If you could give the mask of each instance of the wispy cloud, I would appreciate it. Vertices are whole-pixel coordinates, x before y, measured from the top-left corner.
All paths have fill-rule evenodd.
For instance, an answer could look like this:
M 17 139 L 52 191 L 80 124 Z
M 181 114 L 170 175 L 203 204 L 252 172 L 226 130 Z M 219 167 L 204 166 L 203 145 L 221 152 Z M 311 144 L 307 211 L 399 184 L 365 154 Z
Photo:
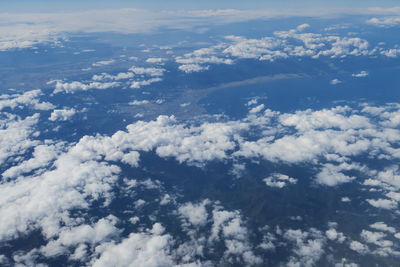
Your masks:
M 0 13 L 0 50 L 5 50 L 15 48 L 26 48 L 41 43 L 49 42 L 53 43 L 62 38 L 64 38 L 66 33 L 75 32 L 91 33 L 96 32 L 143 33 L 157 30 L 161 28 L 185 29 L 212 24 L 219 24 L 236 22 L 257 19 L 296 16 L 310 16 L 319 17 L 346 14 L 358 14 L 391 15 L 400 13 L 400 8 L 371 8 L 349 9 L 339 8 L 296 9 L 242 10 L 231 9 L 219 10 L 175 11 L 158 11 L 130 8 L 126 8 L 110 10 L 96 10 L 62 13 Z

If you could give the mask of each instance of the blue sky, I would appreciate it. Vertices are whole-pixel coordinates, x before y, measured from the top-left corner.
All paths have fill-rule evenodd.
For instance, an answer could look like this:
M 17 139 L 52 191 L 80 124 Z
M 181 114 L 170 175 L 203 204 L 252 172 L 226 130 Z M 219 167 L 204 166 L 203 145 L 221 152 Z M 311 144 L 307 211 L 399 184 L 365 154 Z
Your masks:
M 84 10 L 97 9 L 106 9 L 128 7 L 140 8 L 157 9 L 225 9 L 229 8 L 240 9 L 297 8 L 354 8 L 377 7 L 392 7 L 400 4 L 398 0 L 365 0 L 361 1 L 339 0 L 332 1 L 330 0 L 305 0 L 301 1 L 297 0 L 252 0 L 248 1 L 238 0 L 153 0 L 116 0 L 112 1 L 100 0 L 71 0 L 67 1 L 53 0 L 38 0 L 34 1 L 28 0 L 0 0 L 0 12 L 58 12 Z

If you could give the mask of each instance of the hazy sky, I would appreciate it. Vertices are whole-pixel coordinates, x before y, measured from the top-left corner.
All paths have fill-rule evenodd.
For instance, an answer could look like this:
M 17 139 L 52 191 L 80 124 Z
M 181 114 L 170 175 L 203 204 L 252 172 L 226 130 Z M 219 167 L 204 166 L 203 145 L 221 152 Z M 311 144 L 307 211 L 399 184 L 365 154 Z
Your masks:
M 227 8 L 242 9 L 297 8 L 354 8 L 377 7 L 392 7 L 400 4 L 398 0 L 306 0 L 216 0 L 112 0 L 55 0 L 0 0 L 0 12 L 58 12 L 97 9 L 104 9 L 128 7 L 155 9 L 227 9 Z

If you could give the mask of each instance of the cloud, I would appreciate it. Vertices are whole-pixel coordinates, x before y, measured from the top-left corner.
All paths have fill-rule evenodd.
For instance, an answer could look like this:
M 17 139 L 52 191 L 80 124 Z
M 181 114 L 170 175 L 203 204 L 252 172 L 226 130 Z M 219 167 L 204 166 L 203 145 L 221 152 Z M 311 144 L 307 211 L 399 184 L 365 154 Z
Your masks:
M 161 68 L 156 68 L 150 67 L 152 68 L 135 67 L 131 67 L 130 69 L 129 67 L 129 71 L 131 71 L 137 75 L 146 75 L 152 77 L 161 77 L 165 71 L 165 69 Z
M 170 11 L 166 10 L 159 12 L 149 10 L 129 8 L 122 9 L 92 10 L 86 11 L 55 13 L 0 13 L 0 19 L 3 23 L 0 28 L 0 50 L 19 49 L 34 47 L 39 44 L 48 43 L 54 45 L 58 45 L 68 38 L 69 33 L 119 32 L 124 34 L 139 33 L 147 33 L 163 28 L 191 30 L 201 26 L 207 26 L 211 24 L 225 24 L 256 19 L 275 18 L 294 16 L 302 16 L 321 17 L 325 15 L 356 14 L 379 14 L 386 15 L 395 13 L 394 8 L 357 9 L 307 8 L 301 9 L 297 8 L 281 10 L 274 9 L 262 10 L 236 10 L 232 9 L 220 10 L 208 10 Z M 369 22 L 376 25 L 392 24 L 397 19 L 373 19 Z M 303 30 L 306 26 L 300 26 L 299 30 Z M 79 17 L 79 22 L 75 19 Z
M 203 226 L 207 223 L 208 215 L 206 208 L 206 205 L 210 203 L 209 199 L 204 201 L 198 204 L 187 203 L 179 207 L 178 211 L 184 219 L 185 218 L 191 225 L 198 226 Z
M 236 59 L 253 59 L 272 62 L 280 59 L 284 59 L 294 57 L 306 57 L 316 59 L 321 57 L 340 58 L 359 56 L 373 56 L 379 54 L 389 57 L 395 57 L 398 53 L 394 50 L 385 50 L 380 47 L 370 48 L 370 44 L 367 40 L 357 37 L 351 37 L 334 35 L 330 33 L 317 33 L 303 32 L 308 28 L 309 24 L 303 24 L 294 29 L 274 32 L 272 36 L 268 36 L 257 39 L 250 39 L 240 36 L 225 36 L 225 41 L 212 46 L 198 49 L 191 52 L 176 57 L 175 61 L 180 64 L 179 69 L 188 73 L 198 71 L 202 71 L 208 68 L 210 64 L 233 64 Z M 337 78 L 330 83 L 335 84 L 340 82 Z
M 224 242 L 226 247 L 226 251 L 224 253 L 224 257 L 229 261 L 227 262 L 233 261 L 236 257 L 241 257 L 244 262 L 248 265 L 256 265 L 262 263 L 262 259 L 254 254 L 251 246 L 248 240 L 248 230 L 244 226 L 241 218 L 239 212 L 234 212 L 223 210 L 217 206 L 212 213 L 212 218 L 213 222 L 211 230 L 211 234 L 209 237 L 208 242 L 214 242 L 222 239 Z
M 367 199 L 367 202 L 371 205 L 377 208 L 392 210 L 392 209 L 396 209 L 397 207 L 398 206 L 396 201 L 387 199 Z
M 337 232 L 337 230 L 333 228 L 329 228 L 325 233 L 327 238 L 332 241 L 336 241 L 340 243 L 343 243 L 346 239 L 346 238 L 343 233 L 339 232 Z
M 297 183 L 297 179 L 293 178 L 283 174 L 276 173 L 271 176 L 263 179 L 267 186 L 279 188 L 282 188 L 290 184 L 295 184 Z
M 361 243 L 357 241 L 352 241 L 350 244 L 350 249 L 355 251 L 361 254 L 365 254 L 369 252 L 369 250 L 368 246 Z
M 137 89 L 141 88 L 142 86 L 146 86 L 156 82 L 159 82 L 163 80 L 160 78 L 153 78 L 151 79 L 140 81 L 133 81 L 130 86 L 130 88 Z
M 41 90 L 31 90 L 33 91 L 29 91 L 22 93 L 24 94 L 18 94 L 8 95 L 6 94 L 0 95 L 0 110 L 7 108 L 13 109 L 18 108 L 29 107 L 38 110 L 50 110 L 55 108 L 56 107 L 52 104 L 48 102 L 40 102 L 38 98 L 42 95 L 42 94 Z
M 352 77 L 361 78 L 368 76 L 370 74 L 366 71 L 361 71 L 361 72 L 353 74 L 352 73 Z
M 400 24 L 400 17 L 391 17 L 377 18 L 375 17 L 368 20 L 367 19 L 367 23 L 375 26 L 384 27 L 392 27 L 396 26 Z
M 389 247 L 393 246 L 393 242 L 388 240 L 384 240 L 382 239 L 387 235 L 381 232 L 372 232 L 367 230 L 363 230 L 360 235 L 361 235 L 361 237 L 365 242 L 374 244 L 381 247 Z
M 57 109 L 53 110 L 49 118 L 50 121 L 66 121 L 68 120 L 76 114 L 77 112 L 76 110 L 72 108 L 73 109 Z
M 400 49 L 389 49 L 385 50 L 381 50 L 381 52 L 380 53 L 385 56 L 391 58 L 397 58 L 397 57 L 400 53 Z
M 324 253 L 324 246 L 326 241 L 322 233 L 315 229 L 312 229 L 308 232 L 304 232 L 301 230 L 296 230 L 288 229 L 283 235 L 285 239 L 294 243 L 294 250 L 293 248 L 294 255 L 290 259 L 287 265 L 290 266 L 314 266 Z
M 140 100 L 135 100 L 130 102 L 127 104 L 132 105 L 145 105 L 151 103 L 147 100 L 143 100 L 139 101 Z
M 54 257 L 66 254 L 67 251 L 72 248 L 85 248 L 86 244 L 97 245 L 112 240 L 112 238 L 120 234 L 120 230 L 116 226 L 118 219 L 114 216 L 111 215 L 101 219 L 92 225 L 82 224 L 75 227 L 67 227 L 61 228 L 58 234 L 58 238 L 47 243 L 45 246 L 41 247 L 40 252 L 46 257 Z M 77 253 L 81 253 L 81 257 L 76 260 L 85 260 L 86 251 L 79 252 L 79 250 L 74 253 L 76 255 L 71 255 L 72 259 L 75 258 Z
M 356 179 L 356 177 L 343 174 L 341 171 L 346 170 L 359 169 L 359 166 L 352 166 L 345 163 L 342 164 L 337 166 L 336 165 L 328 164 L 324 164 L 324 165 L 321 172 L 319 172 L 316 176 L 316 181 L 317 183 L 329 186 L 335 186 L 339 184 L 346 183 Z
M 47 166 L 56 159 L 62 150 L 62 143 L 55 144 L 42 144 L 35 146 L 34 150 L 30 159 L 23 161 L 12 167 L 8 169 L 2 173 L 2 177 L 8 179 L 14 179 L 18 178 L 21 174 L 26 174 L 36 169 Z
M 396 229 L 393 227 L 391 227 L 387 225 L 383 222 L 377 222 L 375 223 L 370 225 L 371 228 L 373 228 L 377 230 L 385 231 L 394 234 L 392 233 L 396 233 Z
M 177 68 L 180 68 L 178 69 L 186 73 L 200 72 L 201 71 L 208 70 L 209 68 L 209 66 L 204 66 L 197 64 L 183 64 L 185 65 L 181 65 Z
M 116 61 L 112 59 L 113 60 L 105 60 L 96 62 L 92 64 L 92 66 L 96 67 L 109 65 L 115 63 Z
M 167 60 L 164 58 L 157 57 L 154 57 L 146 59 L 146 62 L 149 63 L 154 63 L 159 64 L 164 62 Z
M 263 104 L 259 105 L 250 109 L 249 112 L 250 113 L 257 113 L 262 111 L 265 107 L 265 106 L 266 105 Z
M 112 266 L 174 266 L 174 261 L 170 251 L 172 249 L 173 241 L 172 237 L 167 234 L 163 234 L 159 223 L 155 223 L 152 228 L 147 232 L 130 234 L 127 238 L 123 239 L 121 243 L 117 244 L 112 243 L 104 244 L 102 248 L 98 259 L 96 259 L 91 263 L 93 267 Z
M 140 221 L 141 228 L 120 237 L 121 231 L 112 217 L 97 218 L 93 221 L 87 221 L 85 215 L 89 214 L 95 203 L 107 207 L 117 197 L 115 193 L 121 179 L 125 178 L 123 194 L 133 196 L 138 188 L 157 190 L 161 187 L 159 183 L 149 180 L 133 181 L 121 176 L 121 165 L 127 164 L 134 168 L 140 165 L 140 153 L 151 152 L 160 157 L 171 158 L 179 162 L 204 167 L 207 163 L 215 160 L 232 163 L 245 159 L 266 160 L 274 163 L 307 164 L 316 174 L 314 178 L 317 183 L 330 186 L 356 181 L 363 187 L 370 186 L 381 187 L 386 190 L 379 196 L 366 196 L 364 200 L 375 207 L 387 209 L 394 212 L 400 198 L 397 194 L 399 169 L 391 166 L 373 170 L 359 162 L 357 157 L 367 155 L 372 159 L 384 158 L 395 160 L 400 157 L 396 143 L 400 140 L 397 119 L 399 106 L 390 104 L 377 107 L 363 105 L 354 107 L 342 106 L 319 110 L 303 110 L 287 113 L 282 113 L 264 109 L 237 120 L 205 121 L 195 124 L 177 121 L 173 116 L 161 116 L 152 121 L 138 121 L 109 136 L 100 135 L 83 137 L 75 143 L 70 144 L 36 140 L 35 128 L 40 116 L 34 115 L 23 119 L 7 113 L 2 113 L 2 135 L 7 139 L 0 149 L 4 161 L 3 182 L 0 186 L 0 215 L 0 237 L 2 241 L 12 240 L 35 231 L 42 233 L 45 243 L 42 248 L 17 257 L 20 261 L 37 258 L 42 254 L 52 257 L 65 254 L 71 259 L 82 258 L 94 264 L 123 264 L 125 260 L 140 263 L 153 261 L 147 254 L 153 251 L 160 256 L 160 264 L 193 263 L 202 255 L 217 247 L 222 248 L 220 263 L 261 264 L 262 260 L 251 240 L 252 233 L 246 225 L 246 220 L 239 211 L 224 209 L 221 205 L 210 200 L 180 203 L 170 193 L 170 199 L 159 205 L 166 193 L 161 190 L 155 201 L 160 208 L 174 207 L 170 214 L 175 217 L 185 237 L 185 242 L 169 234 L 159 223 L 146 230 Z M 292 255 L 288 259 L 288 264 L 313 265 L 322 257 L 326 242 L 340 242 L 346 238 L 337 228 L 331 227 L 327 230 L 286 230 L 281 236 L 292 250 Z M 380 247 L 370 252 L 379 255 L 395 255 L 384 236 L 380 237 L 369 230 L 361 235 L 363 242 Z M 296 183 L 296 179 L 285 175 L 272 173 L 264 181 L 267 185 L 280 187 Z M 143 212 L 152 204 L 151 200 L 139 196 L 130 200 L 134 212 Z M 280 244 L 267 237 L 259 243 L 269 252 Z M 394 230 L 382 221 L 369 227 L 392 234 Z M 351 248 L 365 254 L 370 249 L 357 241 L 349 242 Z M 158 216 L 155 210 L 151 216 L 156 224 Z M 71 215 L 71 211 L 79 211 L 80 218 Z M 131 214 L 126 220 L 135 216 L 141 219 L 141 214 Z M 373 177 L 377 182 L 368 181 L 365 177 Z M 141 250 L 129 251 L 128 247 L 136 247 Z M 118 257 L 112 255 L 126 255 Z
M 86 84 L 82 83 L 83 82 L 74 81 L 69 83 L 67 82 L 63 82 L 57 81 L 53 93 L 58 93 L 62 92 L 69 93 L 74 93 L 78 91 L 85 91 L 93 89 L 100 89 L 102 90 L 116 87 L 120 85 L 118 82 L 103 82 L 105 83 L 97 82 L 90 82 Z
M 39 120 L 39 114 L 35 114 L 31 116 L 21 119 L 20 117 L 9 114 L 1 114 L 0 121 L 1 128 L 0 133 L 0 164 L 5 167 L 9 164 L 3 165 L 7 162 L 10 163 L 14 161 L 16 157 L 22 156 L 31 148 L 39 144 L 39 142 L 32 139 L 31 137 L 37 136 L 36 126 Z
M 330 81 L 331 86 L 332 85 L 336 85 L 341 83 L 343 82 L 338 79 L 334 79 Z
M 307 28 L 311 26 L 308 24 L 302 24 L 298 26 L 295 28 L 299 31 L 302 31 Z

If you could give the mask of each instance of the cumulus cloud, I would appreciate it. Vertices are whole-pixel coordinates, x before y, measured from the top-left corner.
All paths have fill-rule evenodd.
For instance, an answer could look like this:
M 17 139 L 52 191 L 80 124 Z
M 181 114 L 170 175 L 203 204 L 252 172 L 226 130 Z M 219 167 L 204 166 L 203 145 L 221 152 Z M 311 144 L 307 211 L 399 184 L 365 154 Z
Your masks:
M 132 105 L 145 105 L 151 103 L 147 100 L 143 100 L 139 101 L 140 100 L 135 100 L 130 102 L 127 104 Z
M 146 62 L 149 63 L 155 63 L 159 64 L 165 62 L 166 60 L 165 58 L 161 58 L 157 57 L 159 58 L 155 57 L 150 58 L 146 59 Z
M 393 242 L 388 240 L 384 240 L 382 239 L 387 235 L 381 232 L 372 232 L 367 230 L 363 230 L 360 235 L 365 242 L 374 244 L 381 247 L 388 247 L 393 246 Z
M 294 251 L 294 256 L 292 256 L 287 264 L 289 266 L 314 266 L 324 253 L 324 247 L 326 240 L 322 233 L 316 229 L 312 229 L 308 232 L 300 230 L 295 230 L 289 229 L 283 235 L 285 239 L 292 242 L 294 246 L 293 253 Z
M 76 110 L 72 108 L 73 109 L 57 109 L 53 110 L 49 118 L 50 121 L 66 121 L 68 120 L 76 114 L 77 112 Z
M 36 126 L 39 120 L 39 114 L 35 114 L 31 116 L 27 117 L 23 119 L 17 116 L 9 114 L 1 114 L 0 121 L 1 128 L 0 131 L 0 164 L 3 164 L 7 162 L 12 162 L 14 157 L 22 156 L 32 147 L 39 144 L 39 142 L 33 139 L 38 133 L 36 130 Z
M 217 207 L 212 211 L 212 216 L 213 224 L 211 230 L 211 234 L 208 241 L 211 242 L 217 241 L 222 239 L 224 242 L 227 249 L 224 253 L 224 257 L 228 260 L 228 262 L 238 257 L 242 257 L 242 260 L 248 265 L 254 265 L 262 263 L 262 259 L 253 253 L 251 245 L 248 240 L 248 231 L 246 227 L 244 227 L 240 214 L 236 211 L 236 212 L 227 211 Z
M 40 102 L 38 98 L 42 95 L 42 94 L 41 90 L 31 90 L 33 91 L 29 91 L 22 93 L 24 94 L 18 94 L 8 95 L 6 94 L 0 95 L 0 110 L 7 108 L 13 109 L 17 108 L 21 108 L 25 106 L 28 107 L 38 110 L 50 110 L 55 108 L 56 107 L 52 104 L 48 102 Z
M 173 117 L 161 116 L 152 121 L 139 121 L 127 126 L 126 130 L 117 132 L 109 136 L 86 136 L 73 144 L 61 144 L 36 140 L 35 126 L 40 116 L 36 115 L 23 119 L 11 114 L 3 114 L 1 134 L 5 140 L 0 149 L 1 160 L 8 163 L 3 168 L 4 181 L 0 186 L 0 213 L 6 216 L 0 216 L 0 239 L 4 241 L 35 231 L 41 232 L 46 241 L 55 241 L 41 251 L 47 255 L 57 255 L 68 250 L 71 258 L 97 253 L 91 261 L 107 264 L 113 260 L 110 255 L 125 250 L 125 246 L 140 246 L 160 240 L 166 243 L 157 250 L 164 259 L 176 261 L 171 244 L 179 241 L 164 233 L 160 225 L 147 231 L 137 231 L 119 240 L 109 239 L 120 231 L 113 228 L 113 220 L 108 220 L 108 229 L 98 243 L 86 239 L 69 244 L 61 233 L 80 231 L 91 233 L 96 229 L 96 222 L 84 223 L 69 215 L 70 210 L 78 210 L 85 215 L 95 202 L 106 206 L 112 201 L 119 176 L 121 163 L 135 167 L 139 166 L 140 152 L 152 152 L 159 156 L 202 167 L 214 160 L 236 162 L 243 158 L 269 161 L 274 163 L 309 164 L 317 173 L 315 179 L 316 183 L 332 186 L 355 180 L 362 181 L 355 173 L 359 172 L 378 181 L 375 185 L 385 187 L 385 197 L 367 197 L 366 201 L 373 206 L 386 209 L 390 212 L 395 209 L 400 198 L 396 191 L 400 186 L 398 182 L 398 168 L 392 167 L 376 170 L 371 170 L 357 161 L 357 156 L 368 155 L 372 158 L 384 157 L 396 160 L 400 155 L 395 145 L 400 139 L 395 118 L 400 107 L 392 105 L 373 108 L 365 105 L 356 109 L 344 106 L 320 110 L 306 110 L 287 113 L 281 113 L 263 109 L 242 119 L 205 122 L 195 124 L 180 122 Z M 204 201 L 178 204 L 174 213 L 182 224 L 183 232 L 188 235 L 188 243 L 178 245 L 180 253 L 191 255 L 185 263 L 190 262 L 204 251 L 198 247 L 224 245 L 223 258 L 226 262 L 261 263 L 261 258 L 254 252 L 246 222 L 238 211 L 229 211 L 210 201 Z M 343 237 L 335 227 L 323 232 L 314 230 L 306 232 L 302 230 L 285 231 L 283 238 L 293 243 L 293 256 L 288 260 L 290 264 L 312 265 L 321 257 L 326 239 L 340 243 Z M 267 177 L 266 184 L 279 187 L 296 183 L 296 179 L 281 174 Z M 365 231 L 362 240 L 370 245 L 387 244 L 385 237 L 373 239 L 373 235 Z M 140 183 L 136 181 L 128 184 L 126 190 L 132 190 L 141 186 L 148 188 L 159 188 L 158 184 L 147 181 Z M 136 210 L 144 210 L 150 201 L 141 197 L 132 200 L 131 205 Z M 377 230 L 392 233 L 393 229 L 381 222 L 370 226 Z M 368 248 L 353 242 L 349 246 L 363 254 Z M 167 201 L 168 205 L 160 205 L 165 192 L 156 199 L 158 206 L 174 205 L 174 201 Z M 395 254 L 385 245 L 377 253 Z M 126 258 L 137 260 L 142 257 L 139 251 Z M 206 237 L 195 231 L 203 228 L 208 230 Z M 381 110 L 378 116 L 370 116 L 375 109 Z M 197 250 L 191 249 L 189 244 L 196 244 Z M 271 238 L 264 240 L 267 248 Z M 19 155 L 26 155 L 27 159 L 20 159 Z M 100 246 L 94 253 L 93 246 Z M 32 148 L 33 154 L 25 153 Z M 131 244 L 132 240 L 141 244 Z M 83 234 L 85 238 L 93 235 Z
M 314 8 L 276 10 L 272 9 L 264 10 L 237 10 L 231 9 L 221 10 L 169 11 L 157 12 L 149 10 L 129 8 L 122 9 L 92 10 L 72 12 L 54 13 L 0 13 L 0 20 L 5 23 L 0 29 L 0 50 L 5 50 L 18 48 L 20 49 L 33 47 L 39 44 L 48 43 L 56 45 L 68 38 L 68 33 L 120 32 L 125 34 L 134 33 L 147 33 L 159 29 L 160 27 L 191 30 L 200 26 L 208 26 L 211 22 L 215 24 L 223 24 L 250 20 L 260 18 L 272 18 L 292 16 L 312 16 L 319 17 L 324 14 L 338 14 L 338 9 L 312 9 Z M 365 14 L 384 15 L 393 14 L 393 9 L 379 9 L 342 9 L 340 13 Z M 373 18 L 368 22 L 374 25 L 396 25 L 399 21 L 395 16 L 381 19 Z M 297 31 L 306 29 L 306 23 L 298 26 Z M 79 24 L 75 18 L 80 17 Z M 111 18 L 105 21 L 104 18 Z
M 84 83 L 76 81 L 70 82 L 63 82 L 57 81 L 55 87 L 54 93 L 58 93 L 62 92 L 69 93 L 73 93 L 79 91 L 86 91 L 92 89 L 107 89 L 119 86 L 120 84 L 117 82 L 103 82 L 105 83 L 98 82 L 94 82 Z
M 365 254 L 369 252 L 369 250 L 368 246 L 357 241 L 352 241 L 350 244 L 350 249 L 355 251 L 361 254 Z
M 264 106 L 266 105 L 263 104 L 259 105 L 250 109 L 249 112 L 250 113 L 257 113 L 261 111 L 266 107 Z
M 396 201 L 389 199 L 367 199 L 367 202 L 371 205 L 377 208 L 392 210 L 392 209 L 396 209 L 397 207 L 398 206 Z
M 391 17 L 377 18 L 375 17 L 370 19 L 366 22 L 368 23 L 375 26 L 384 27 L 391 27 L 396 26 L 400 24 L 400 17 Z
M 368 76 L 370 74 L 366 71 L 360 71 L 362 72 L 352 74 L 352 77 L 361 78 Z
M 292 30 L 274 32 L 272 36 L 265 37 L 258 39 L 250 39 L 240 36 L 225 36 L 226 41 L 209 47 L 202 48 L 175 58 L 175 61 L 180 64 L 179 69 L 188 73 L 208 69 L 210 64 L 233 64 L 235 59 L 255 59 L 263 61 L 274 61 L 280 59 L 285 59 L 291 57 L 302 57 L 317 58 L 321 57 L 340 58 L 355 56 L 371 56 L 379 54 L 389 57 L 393 57 L 397 56 L 397 49 L 370 48 L 370 44 L 367 40 L 357 37 L 344 37 L 327 33 L 315 33 L 303 32 L 310 26 L 307 24 L 303 24 Z M 337 78 L 330 82 L 337 85 L 340 81 Z M 355 77 L 364 77 L 365 73 L 363 72 Z
M 116 61 L 112 59 L 113 60 L 104 60 L 93 63 L 92 66 L 96 67 L 109 65 L 115 63 Z
M 377 222 L 375 223 L 370 225 L 371 228 L 373 228 L 377 230 L 385 231 L 393 234 L 394 233 L 396 232 L 396 229 L 393 227 L 387 225 L 383 222 Z
M 62 143 L 55 144 L 42 144 L 35 146 L 34 150 L 30 159 L 23 161 L 12 167 L 8 169 L 2 173 L 2 177 L 8 179 L 13 179 L 18 178 L 21 174 L 28 173 L 35 169 L 47 166 L 56 159 L 62 150 Z
M 153 78 L 151 79 L 139 81 L 133 81 L 130 86 L 130 88 L 132 88 L 137 89 L 143 87 L 141 86 L 146 86 L 156 82 L 159 82 L 163 80 L 160 78 Z
M 199 71 L 208 70 L 209 68 L 209 66 L 204 66 L 197 64 L 186 64 L 178 66 L 179 70 L 184 71 L 186 73 L 201 72 Z
M 188 203 L 179 207 L 178 211 L 181 215 L 184 218 L 191 224 L 195 226 L 203 226 L 207 223 L 208 215 L 206 208 L 206 205 L 210 203 L 209 199 L 204 201 L 198 204 L 196 204 Z
M 330 83 L 332 85 L 336 85 L 342 83 L 342 81 L 340 81 L 340 80 L 336 78 L 336 79 L 331 80 Z
M 385 56 L 391 58 L 397 58 L 397 57 L 400 53 L 400 49 L 394 48 L 392 49 L 381 50 L 380 53 Z
M 359 169 L 359 166 L 352 166 L 348 164 L 344 163 L 338 166 L 330 164 L 325 164 L 323 167 L 321 172 L 320 172 L 316 175 L 316 179 L 317 183 L 330 186 L 334 186 L 343 183 L 349 182 L 355 179 L 356 177 L 343 174 L 342 171 L 355 170 Z
M 282 188 L 290 184 L 295 184 L 297 183 L 297 179 L 293 178 L 283 174 L 276 173 L 271 176 L 263 179 L 267 186 L 279 188 Z
M 56 239 L 49 242 L 44 246 L 40 250 L 43 255 L 47 257 L 53 257 L 65 254 L 69 249 L 74 248 L 79 249 L 71 256 L 73 260 L 77 255 L 79 253 L 81 257 L 76 260 L 84 260 L 86 251 L 85 250 L 86 244 L 96 245 L 110 240 L 114 237 L 119 235 L 120 230 L 115 226 L 118 220 L 115 216 L 109 216 L 101 219 L 92 225 L 83 224 L 73 227 L 65 227 L 61 228 Z
M 98 267 L 105 266 L 171 266 L 175 264 L 171 252 L 171 248 L 173 244 L 173 240 L 171 236 L 167 234 L 163 234 L 163 231 L 159 223 L 155 223 L 152 228 L 148 232 L 138 233 L 132 233 L 120 243 L 116 244 L 112 243 L 104 244 L 99 252 L 99 258 L 92 262 L 92 266 Z

